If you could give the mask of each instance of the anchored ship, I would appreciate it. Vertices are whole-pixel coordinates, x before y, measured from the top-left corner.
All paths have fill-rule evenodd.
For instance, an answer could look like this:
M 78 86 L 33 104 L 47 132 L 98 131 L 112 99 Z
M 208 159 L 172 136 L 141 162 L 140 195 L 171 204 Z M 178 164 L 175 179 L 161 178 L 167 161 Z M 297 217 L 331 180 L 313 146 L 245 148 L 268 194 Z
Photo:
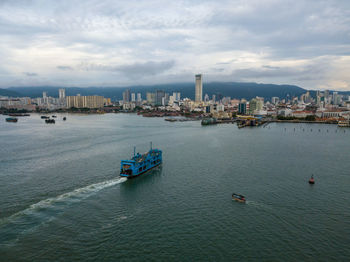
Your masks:
M 17 122 L 18 120 L 18 119 L 14 117 L 9 117 L 11 118 L 6 118 L 6 122 Z
M 135 153 L 136 149 L 134 146 L 134 156 L 129 160 L 121 160 L 120 175 L 120 176 L 130 178 L 132 178 L 140 175 L 161 164 L 162 162 L 162 151 L 158 149 L 152 149 L 152 141 L 151 144 L 150 149 L 147 153 L 141 154 L 137 153 L 136 155 Z

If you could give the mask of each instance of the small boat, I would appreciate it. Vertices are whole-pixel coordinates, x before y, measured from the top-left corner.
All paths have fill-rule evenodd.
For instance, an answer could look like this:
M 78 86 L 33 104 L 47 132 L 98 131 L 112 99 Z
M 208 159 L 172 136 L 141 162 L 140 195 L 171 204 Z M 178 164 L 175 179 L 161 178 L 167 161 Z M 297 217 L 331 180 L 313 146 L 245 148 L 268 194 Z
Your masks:
M 63 121 L 66 121 L 66 117 L 63 117 Z
M 55 124 L 55 120 L 53 119 L 47 119 L 46 118 L 45 123 L 50 124 Z
M 56 115 L 52 115 L 52 118 L 56 118 L 57 116 Z
M 234 200 L 238 202 L 245 203 L 246 201 L 245 197 L 244 196 L 239 194 L 233 193 L 232 196 L 232 200 Z
M 49 117 L 47 116 L 41 116 L 41 119 L 49 119 Z
M 6 118 L 6 122 L 16 122 L 19 120 L 17 118 L 13 117 L 8 117 L 10 118 Z
M 314 184 L 315 182 L 313 175 L 312 175 L 310 179 L 309 180 L 309 184 Z

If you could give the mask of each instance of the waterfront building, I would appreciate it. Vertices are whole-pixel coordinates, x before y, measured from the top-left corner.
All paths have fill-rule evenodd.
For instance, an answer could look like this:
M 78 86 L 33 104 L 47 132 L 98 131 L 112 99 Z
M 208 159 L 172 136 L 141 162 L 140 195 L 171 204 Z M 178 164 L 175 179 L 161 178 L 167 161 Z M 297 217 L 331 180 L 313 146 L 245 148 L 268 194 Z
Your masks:
M 204 102 L 209 102 L 210 99 L 208 94 L 205 94 L 204 98 Z
M 43 97 L 44 99 L 47 98 L 47 92 L 44 91 L 43 93 Z
M 131 102 L 136 102 L 136 97 L 135 93 L 131 93 Z
M 244 114 L 244 116 L 247 112 L 247 102 L 245 100 L 241 100 L 241 101 L 238 105 L 238 113 L 240 114 Z
M 264 98 L 258 97 L 251 99 L 249 103 L 249 114 L 254 114 L 254 113 L 262 110 L 264 103 Z
M 102 96 L 68 96 L 66 97 L 67 101 L 67 107 L 70 108 L 74 107 L 77 108 L 103 108 L 104 106 L 104 97 Z
M 123 93 L 123 103 L 131 102 L 130 101 L 130 89 L 126 89 Z
M 214 93 L 212 96 L 212 102 L 215 103 L 216 101 L 216 95 Z
M 202 102 L 202 88 L 203 90 L 202 83 L 202 74 L 199 74 L 195 75 L 195 102 Z

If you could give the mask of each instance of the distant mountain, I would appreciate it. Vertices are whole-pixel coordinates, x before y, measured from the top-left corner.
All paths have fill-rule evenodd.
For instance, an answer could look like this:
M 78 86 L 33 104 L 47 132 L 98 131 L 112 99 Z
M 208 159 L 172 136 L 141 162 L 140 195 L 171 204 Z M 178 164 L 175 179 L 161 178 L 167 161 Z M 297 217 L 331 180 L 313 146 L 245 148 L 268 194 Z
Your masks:
M 203 98 L 206 93 L 211 97 L 214 93 L 217 96 L 229 96 L 232 98 L 243 98 L 250 99 L 257 96 L 263 97 L 269 100 L 274 96 L 282 98 L 288 97 L 299 96 L 307 91 L 300 87 L 292 85 L 284 85 L 266 84 L 250 83 L 228 82 L 203 83 Z M 146 98 L 146 92 L 153 92 L 156 90 L 163 90 L 171 94 L 171 93 L 176 91 L 181 93 L 182 98 L 186 97 L 194 99 L 195 83 L 176 83 L 174 84 L 165 84 L 142 86 L 114 87 L 90 87 L 86 88 L 70 87 L 66 87 L 66 95 L 70 96 L 79 94 L 84 95 L 100 95 L 112 98 L 112 100 L 122 100 L 122 94 L 127 88 L 136 93 L 141 93 L 143 98 Z M 58 97 L 58 89 L 62 87 L 44 86 L 38 87 L 12 87 L 5 90 L 19 93 L 23 96 L 34 97 L 42 97 L 42 92 L 47 91 L 49 96 Z
M 0 87 L 0 96 L 18 97 L 22 96 L 23 95 L 15 91 L 7 89 L 1 89 Z

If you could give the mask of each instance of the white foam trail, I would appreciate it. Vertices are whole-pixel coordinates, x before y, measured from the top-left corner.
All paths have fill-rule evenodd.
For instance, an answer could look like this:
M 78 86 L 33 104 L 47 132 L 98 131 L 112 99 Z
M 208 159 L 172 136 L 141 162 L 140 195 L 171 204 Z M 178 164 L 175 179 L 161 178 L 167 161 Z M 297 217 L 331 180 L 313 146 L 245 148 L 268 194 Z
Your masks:
M 103 189 L 125 182 L 128 178 L 123 177 L 121 178 L 113 179 L 93 184 L 85 187 L 79 188 L 67 193 L 65 193 L 56 197 L 46 199 L 39 202 L 31 205 L 26 209 L 18 212 L 14 214 L 9 217 L 0 220 L 0 225 L 1 225 L 7 222 L 11 222 L 14 218 L 19 217 L 23 215 L 30 215 L 37 211 L 41 211 L 39 210 L 44 209 L 56 208 L 55 204 L 62 203 L 73 203 L 78 202 L 94 194 Z

